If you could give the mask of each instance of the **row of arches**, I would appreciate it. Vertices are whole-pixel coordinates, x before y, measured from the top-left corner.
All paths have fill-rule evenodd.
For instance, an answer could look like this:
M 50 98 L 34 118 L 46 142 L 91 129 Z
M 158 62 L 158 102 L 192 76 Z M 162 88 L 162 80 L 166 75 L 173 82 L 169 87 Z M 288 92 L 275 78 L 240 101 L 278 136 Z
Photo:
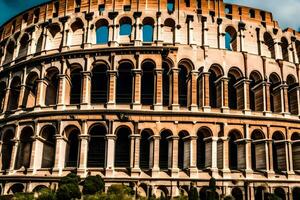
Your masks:
M 207 127 L 203 127 L 199 129 L 195 137 L 191 137 L 188 131 L 180 131 L 176 136 L 169 130 L 162 130 L 157 138 L 151 129 L 144 129 L 139 135 L 139 147 L 134 149 L 132 137 L 133 134 L 130 128 L 126 126 L 121 126 L 117 128 L 113 139 L 113 146 L 108 147 L 108 132 L 106 127 L 101 124 L 95 124 L 89 129 L 88 136 L 87 161 L 86 168 L 106 168 L 108 149 L 114 150 L 114 167 L 131 168 L 131 163 L 132 151 L 139 151 L 139 168 L 146 171 L 152 169 L 158 163 L 159 170 L 166 170 L 177 167 L 182 170 L 188 169 L 191 167 L 195 167 L 201 170 L 213 167 L 214 139 L 217 144 L 217 149 L 221 148 L 223 152 L 228 152 L 228 167 L 232 170 L 241 170 L 245 169 L 245 140 L 240 132 L 234 129 L 229 132 L 228 139 L 224 140 L 221 138 L 213 139 L 212 131 Z M 46 125 L 41 130 L 39 136 L 34 136 L 34 130 L 30 127 L 26 127 L 21 130 L 19 140 L 16 140 L 14 132 L 10 129 L 2 134 L 2 170 L 26 168 L 32 167 L 34 154 L 33 144 L 34 144 L 42 149 L 40 168 L 53 168 L 55 163 L 56 156 L 56 145 L 63 140 L 65 145 L 65 167 L 78 167 L 80 160 L 79 156 L 81 151 L 82 135 L 79 129 L 72 125 L 66 127 L 63 136 L 58 138 L 57 129 L 51 125 Z M 259 171 L 268 171 L 266 152 L 271 151 L 273 167 L 275 173 L 281 173 L 289 170 L 288 156 L 292 156 L 293 168 L 296 171 L 300 170 L 300 160 L 299 156 L 300 146 L 300 137 L 299 133 L 294 133 L 291 137 L 291 152 L 289 152 L 286 138 L 282 132 L 276 131 L 272 134 L 271 146 L 267 147 L 269 141 L 261 130 L 254 130 L 251 134 L 251 158 L 252 170 Z M 12 157 L 13 151 L 17 151 L 15 159 Z M 217 159 L 222 160 L 224 155 L 218 155 Z M 196 145 L 195 152 L 191 152 L 193 145 Z M 158 157 L 155 158 L 154 151 L 158 151 Z M 193 166 L 192 159 L 196 159 L 195 166 Z M 219 165 L 214 167 L 222 168 L 225 166 Z M 228 150 L 224 149 L 228 144 Z M 197 156 L 191 159 L 191 155 Z M 177 158 L 175 163 L 174 156 Z
M 280 76 L 275 72 L 271 73 L 267 80 L 257 71 L 251 72 L 247 80 L 238 68 L 232 67 L 226 76 L 220 66 L 216 65 L 211 66 L 209 70 L 207 82 L 202 83 L 201 69 L 196 75 L 196 80 L 197 84 L 193 84 L 191 76 L 195 76 L 195 72 L 191 70 L 193 68 L 183 63 L 178 65 L 178 69 L 173 68 L 167 62 L 163 62 L 162 67 L 162 88 L 158 88 L 157 81 L 156 67 L 154 62 L 150 60 L 145 60 L 141 65 L 141 70 L 134 69 L 132 62 L 121 62 L 116 72 L 116 84 L 110 76 L 110 71 L 105 63 L 100 63 L 96 64 L 88 75 L 91 79 L 90 83 L 90 90 L 87 91 L 90 96 L 90 103 L 95 104 L 104 104 L 108 102 L 109 92 L 112 82 L 115 88 L 115 103 L 130 104 L 137 100 L 135 90 L 140 87 L 140 103 L 144 105 L 153 105 L 155 101 L 155 94 L 156 90 L 162 90 L 162 105 L 169 106 L 174 103 L 173 100 L 174 91 L 178 91 L 178 102 L 181 107 L 188 107 L 192 95 L 196 95 L 198 106 L 203 106 L 201 103 L 202 93 L 206 93 L 209 98 L 208 106 L 212 108 L 220 108 L 228 106 L 229 108 L 238 110 L 249 109 L 253 111 L 271 111 L 276 113 L 287 112 L 297 115 L 299 111 L 298 87 L 297 79 L 291 74 L 287 76 L 286 81 L 281 80 Z M 27 76 L 24 88 L 20 76 L 15 76 L 11 81 L 9 90 L 7 90 L 5 81 L 0 83 L 0 99 L 3 105 L 7 91 L 9 91 L 7 110 L 15 110 L 18 108 L 33 108 L 36 104 L 38 85 L 45 88 L 45 97 L 38 97 L 44 100 L 43 104 L 46 106 L 55 105 L 58 103 L 59 84 L 63 84 L 61 78 L 66 79 L 66 104 L 79 104 L 82 102 L 83 86 L 86 82 L 84 78 L 83 70 L 80 65 L 72 65 L 69 74 L 61 75 L 56 67 L 48 68 L 45 78 L 41 80 L 36 72 L 32 72 Z M 191 87 L 195 87 L 196 94 L 191 93 Z M 224 96 L 227 97 L 228 105 L 224 104 Z M 173 77 L 178 77 L 177 85 L 174 84 L 175 78 Z M 207 89 L 202 85 L 210 85 Z M 284 110 L 286 106 L 289 110 Z M 178 90 L 173 89 L 176 86 Z M 140 83 L 136 81 L 140 79 Z

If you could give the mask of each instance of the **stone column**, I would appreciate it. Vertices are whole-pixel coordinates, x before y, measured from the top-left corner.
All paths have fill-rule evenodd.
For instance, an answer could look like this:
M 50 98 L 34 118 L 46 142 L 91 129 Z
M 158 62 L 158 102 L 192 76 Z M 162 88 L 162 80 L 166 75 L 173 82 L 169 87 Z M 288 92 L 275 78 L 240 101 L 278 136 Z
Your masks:
M 172 105 L 171 103 L 172 110 L 179 110 L 179 97 L 178 84 L 179 76 L 178 78 L 179 73 L 179 69 L 177 68 L 172 68 L 171 71 L 171 75 L 170 77 L 172 85 L 171 91 L 170 89 L 171 94 L 170 96 L 172 100 Z
M 267 115 L 271 112 L 271 108 L 270 95 L 270 83 L 269 83 L 265 81 L 263 83 L 263 109 L 264 114 Z
M 187 19 L 185 20 L 187 20 L 188 32 L 188 44 L 193 46 L 194 45 L 195 45 L 194 37 L 193 32 L 193 28 L 194 30 L 193 26 L 194 16 L 192 15 L 187 15 Z
M 157 28 L 156 32 L 153 33 L 157 33 L 155 42 L 160 46 L 162 46 L 163 41 L 162 36 L 162 28 L 163 24 L 161 22 L 161 12 L 157 12 L 157 19 L 156 30 Z
M 37 169 L 40 169 L 42 164 L 43 152 L 43 139 L 39 136 L 37 135 L 33 137 L 32 147 L 31 158 L 30 164 L 30 168 L 29 170 L 34 174 L 36 173 Z
M 208 46 L 208 40 L 207 42 L 208 34 L 207 19 L 207 17 L 203 16 L 201 17 L 202 27 L 202 46 Z
M 141 46 L 142 42 L 141 41 L 141 30 L 142 24 L 140 22 L 140 18 L 142 13 L 140 12 L 134 12 L 134 16 L 135 20 L 134 29 L 135 36 L 134 39 L 134 46 Z
M 11 159 L 10 163 L 9 172 L 11 175 L 14 172 L 15 166 L 17 162 L 17 157 L 18 149 L 20 141 L 19 139 L 13 139 L 12 141 L 14 144 L 12 148 Z
M 188 80 L 188 105 L 190 110 L 192 111 L 196 111 L 198 110 L 197 101 L 197 83 L 198 71 L 194 70 L 190 72 Z
M 213 174 L 214 177 L 215 173 L 217 173 L 218 170 L 217 165 L 217 145 L 218 137 L 212 137 L 212 163 L 211 170 Z
M 218 98 L 221 100 L 217 101 L 217 107 L 220 107 L 223 113 L 224 112 L 228 112 L 229 109 L 228 104 L 228 78 L 226 77 L 221 77 L 215 82 L 217 91 L 217 100 Z
M 229 156 L 228 158 L 229 152 L 229 138 L 225 137 L 223 139 L 223 172 L 225 173 L 230 172 L 229 167 Z
M 3 102 L 3 110 L 2 108 L 3 113 L 4 113 L 9 110 L 9 100 L 11 88 L 10 90 L 10 84 L 9 84 L 5 92 L 5 96 Z
M 199 137 L 195 136 L 190 136 L 190 162 L 189 173 L 190 177 L 194 177 L 196 176 L 198 171 L 197 166 L 197 138 Z
M 296 37 L 292 36 L 291 39 L 292 43 L 291 43 L 293 51 L 292 50 L 293 58 L 293 62 L 297 64 L 299 64 L 299 59 L 297 53 L 297 49 L 295 41 L 296 41 Z
M 284 113 L 285 115 L 290 114 L 289 110 L 288 95 L 288 86 L 289 85 L 285 84 L 281 86 L 283 87 L 281 88 L 283 96 L 282 98 L 282 102 L 284 110 Z
M 62 175 L 62 171 L 65 166 L 66 146 L 67 142 L 67 141 L 64 137 L 60 135 L 56 135 L 55 138 L 56 136 L 55 154 L 55 160 L 54 165 L 53 172 L 57 173 L 58 176 Z
M 203 111 L 208 112 L 210 112 L 210 93 L 209 80 L 210 72 L 203 72 L 199 75 L 200 83 L 200 90 L 199 95 L 200 93 L 199 100 L 200 100 L 199 105 L 200 106 L 202 107 Z
M 160 169 L 159 166 L 159 160 L 160 144 L 160 136 L 158 135 L 153 135 L 151 139 L 153 139 L 153 148 L 149 150 L 152 150 L 153 152 L 152 151 L 153 159 L 152 158 L 153 165 L 151 171 L 152 177 L 154 177 L 158 175 Z
M 84 40 L 85 44 L 84 43 L 85 48 L 89 48 L 91 46 L 92 42 L 91 40 L 92 36 L 92 31 L 94 28 L 95 27 L 90 25 L 90 24 L 93 18 L 94 13 L 92 12 L 88 13 L 85 14 L 85 18 L 87 21 L 87 26 L 85 34 L 85 36 Z
M 162 110 L 163 108 L 163 80 L 162 78 L 163 74 L 163 70 L 161 69 L 156 69 L 154 70 L 155 76 L 155 89 L 154 87 L 155 99 L 154 110 Z
M 105 175 L 108 177 L 110 177 L 114 175 L 114 163 L 115 149 L 115 145 L 116 135 L 112 134 L 108 134 L 107 136 L 106 134 L 106 149 L 107 147 L 106 164 Z
M 274 175 L 273 158 L 273 141 L 271 140 L 266 140 L 265 144 L 266 154 L 266 169 L 269 177 L 273 175 Z
M 245 27 L 245 23 L 241 22 L 239 22 L 239 31 L 238 36 L 240 39 L 240 45 L 239 43 L 240 48 L 240 52 L 244 52 L 245 50 L 244 46 L 244 42 L 245 34 L 244 36 Z
M 23 109 L 24 105 L 23 104 L 25 96 L 26 86 L 24 83 L 20 85 L 20 92 L 18 102 L 18 109 L 21 109 L 19 110 Z
M 87 162 L 88 158 L 89 140 L 90 136 L 88 135 L 87 135 L 86 129 L 80 136 L 79 134 L 80 143 L 79 166 L 78 172 L 81 173 L 85 178 L 87 171 Z M 86 133 L 84 133 L 85 131 Z
M 294 165 L 293 160 L 293 154 L 292 145 L 292 141 L 287 141 L 287 146 L 288 156 L 288 160 L 290 172 L 292 174 L 294 174 L 294 170 L 293 166 L 294 168 L 293 163 Z
M 91 101 L 91 72 L 87 71 L 83 71 L 85 72 L 81 72 L 82 78 L 82 89 L 81 94 L 82 92 L 81 99 L 81 107 L 88 108 L 90 107 Z
M 139 134 L 135 134 L 130 136 L 131 140 L 131 157 L 130 155 L 131 161 L 130 163 L 131 167 L 131 176 L 137 177 L 139 176 L 141 171 L 139 166 L 140 156 L 140 136 Z
M 238 98 L 237 103 L 237 109 L 239 110 L 243 110 L 245 114 L 250 112 L 250 98 L 249 94 L 250 84 L 250 80 L 246 79 L 242 79 L 242 80 L 236 83 L 235 86 L 237 92 L 237 96 L 241 95 L 242 93 L 242 98 Z
M 170 153 L 169 151 L 169 168 L 171 168 L 171 171 L 172 177 L 177 177 L 178 175 L 179 170 L 178 165 L 178 150 L 179 137 L 177 136 L 171 136 L 167 138 L 169 142 L 169 147 L 171 144 L 172 148 L 170 149 L 172 149 Z
M 281 60 L 282 59 L 282 55 L 280 49 L 281 49 L 279 43 L 278 39 L 276 38 L 273 39 L 274 43 L 274 47 L 275 55 L 275 60 Z
M 140 110 L 141 108 L 141 84 L 142 70 L 138 69 L 133 69 L 132 72 L 134 77 L 133 86 L 133 98 L 132 96 L 133 101 L 132 105 L 132 109 L 136 110 Z
M 67 87 L 67 84 L 71 84 L 70 78 L 67 75 L 63 74 L 59 74 L 58 76 L 59 82 L 58 96 L 57 107 L 60 109 L 65 109 L 66 104 L 70 102 L 66 101 L 69 100 L 70 92 L 70 87 Z M 67 97 L 68 95 L 68 99 L 66 99 Z
M 225 33 L 223 31 L 222 20 L 223 22 L 222 18 L 217 18 L 218 30 L 218 48 L 221 49 L 225 49 Z
M 3 154 L 2 149 L 3 143 L 4 142 L 0 141 L 0 170 L 2 170 L 3 163 L 2 162 L 2 155 L 3 157 L 2 152 Z
M 45 106 L 45 99 L 47 87 L 48 84 L 46 80 L 44 79 L 38 79 L 37 82 L 37 93 L 36 97 L 35 108 L 40 109 L 40 108 Z
M 109 70 L 107 71 L 109 80 L 108 93 L 108 99 L 107 108 L 114 108 L 116 103 L 116 83 L 117 79 L 116 81 L 117 74 L 118 72 L 114 70 Z

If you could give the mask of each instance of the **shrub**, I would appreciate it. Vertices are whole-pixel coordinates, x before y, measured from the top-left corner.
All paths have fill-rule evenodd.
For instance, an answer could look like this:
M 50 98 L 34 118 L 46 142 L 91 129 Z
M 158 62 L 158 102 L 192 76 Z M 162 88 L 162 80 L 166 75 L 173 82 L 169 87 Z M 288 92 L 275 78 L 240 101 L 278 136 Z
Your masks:
M 113 200 L 130 200 L 134 197 L 132 197 L 133 192 L 131 188 L 127 186 L 119 184 L 113 184 L 108 188 L 107 195 L 108 198 L 106 199 Z
M 98 193 L 96 192 L 100 192 L 101 193 L 104 189 L 104 184 L 105 186 L 103 179 L 98 175 L 96 176 L 89 176 L 85 179 L 83 187 L 83 194 L 86 195 L 92 195 Z
M 48 188 L 45 188 L 41 190 L 38 194 L 37 200 L 54 200 L 56 199 L 55 192 Z
M 191 200 L 198 200 L 199 198 L 197 188 L 192 185 L 188 194 L 188 199 Z
M 32 193 L 16 193 L 14 197 L 13 196 L 13 200 L 34 200 L 34 194 Z
M 70 200 L 74 198 L 76 198 L 80 199 L 81 197 L 81 193 L 79 187 L 79 185 L 80 177 L 73 173 L 71 173 L 61 179 L 59 183 L 59 187 L 56 193 L 56 196 L 57 200 Z
M 233 196 L 229 195 L 228 195 L 224 197 L 224 200 L 235 200 L 235 198 Z

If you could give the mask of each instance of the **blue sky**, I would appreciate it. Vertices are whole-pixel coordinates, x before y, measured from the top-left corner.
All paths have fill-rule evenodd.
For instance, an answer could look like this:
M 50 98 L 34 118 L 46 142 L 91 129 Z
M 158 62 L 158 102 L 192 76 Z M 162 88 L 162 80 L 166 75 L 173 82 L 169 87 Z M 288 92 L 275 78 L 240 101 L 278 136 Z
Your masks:
M 291 27 L 297 30 L 300 30 L 300 0 L 224 0 L 225 2 L 238 4 L 255 7 L 270 11 L 273 13 L 275 19 L 279 21 L 281 28 Z M 1 25 L 10 18 L 24 10 L 25 10 L 33 6 L 48 1 L 46 0 L 0 0 L 0 23 Z

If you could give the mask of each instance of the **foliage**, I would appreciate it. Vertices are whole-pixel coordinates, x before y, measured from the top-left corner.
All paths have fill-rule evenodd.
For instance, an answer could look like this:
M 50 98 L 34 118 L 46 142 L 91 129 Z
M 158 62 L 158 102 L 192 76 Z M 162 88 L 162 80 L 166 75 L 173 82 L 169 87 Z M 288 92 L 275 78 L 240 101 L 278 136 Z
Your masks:
M 197 188 L 192 185 L 188 194 L 188 199 L 191 200 L 198 200 L 199 198 L 199 197 L 198 193 Z
M 55 192 L 48 188 L 45 188 L 41 190 L 38 195 L 37 200 L 56 200 Z
M 267 198 L 267 200 L 281 200 L 281 198 L 274 194 L 269 194 Z
M 224 200 L 235 200 L 235 198 L 233 196 L 229 195 L 228 195 L 224 197 Z
M 97 193 L 98 192 L 102 193 L 101 192 L 104 190 L 104 186 L 105 187 L 103 179 L 98 175 L 96 176 L 89 176 L 85 179 L 83 187 L 83 194 L 86 195 L 92 195 Z
M 107 193 L 105 193 L 97 192 L 96 194 L 92 195 L 86 195 L 84 196 L 84 200 L 132 200 L 133 198 L 133 192 L 131 188 L 127 186 L 120 184 L 112 184 L 108 189 Z
M 57 200 L 70 200 L 74 198 L 76 198 L 80 199 L 81 197 L 81 193 L 79 187 L 79 185 L 80 177 L 73 173 L 71 173 L 61 179 L 59 183 L 59 187 L 56 193 L 56 196 Z
M 34 194 L 32 193 L 16 193 L 14 197 L 13 196 L 13 200 L 34 200 Z

